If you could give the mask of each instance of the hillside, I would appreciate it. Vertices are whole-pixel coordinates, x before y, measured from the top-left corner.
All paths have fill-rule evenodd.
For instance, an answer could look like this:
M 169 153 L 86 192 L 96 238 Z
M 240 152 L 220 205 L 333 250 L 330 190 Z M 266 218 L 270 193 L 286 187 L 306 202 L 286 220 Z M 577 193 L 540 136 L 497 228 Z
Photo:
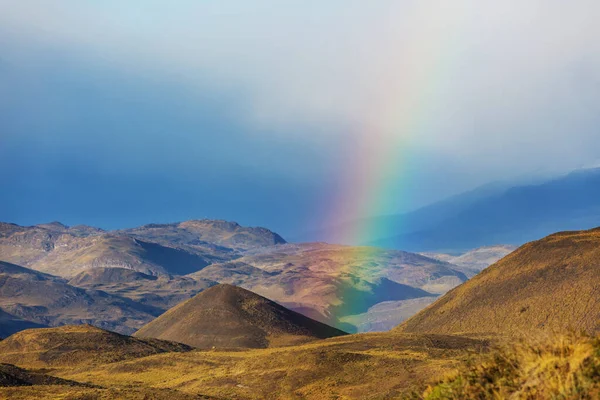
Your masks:
M 452 290 L 430 306 L 398 327 L 400 331 L 426 333 L 465 333 L 530 334 L 541 331 L 552 332 L 585 331 L 591 334 L 600 333 L 600 227 L 593 230 L 556 233 L 540 240 L 526 244 L 462 285 Z
M 19 387 L 26 386 L 63 385 L 72 387 L 77 386 L 84 387 L 89 385 L 82 384 L 77 382 L 63 379 L 51 376 L 38 372 L 28 371 L 22 368 L 17 367 L 13 365 L 0 363 L 0 387 Z
M 64 368 L 75 366 L 100 364 L 119 361 L 167 352 L 182 352 L 192 350 L 187 346 L 182 344 L 152 339 L 148 340 L 133 338 L 87 325 L 63 326 L 55 328 L 35 329 L 29 329 L 16 333 L 0 342 L 0 363 L 6 363 L 13 364 L 28 368 L 42 368 L 51 366 Z
M 149 337 L 180 342 L 199 348 L 228 347 L 261 348 L 294 344 L 320 338 L 339 336 L 345 333 L 285 308 L 274 302 L 247 290 L 227 284 L 221 284 L 205 290 L 191 299 L 175 307 L 143 327 L 135 333 L 135 337 Z
M 95 268 L 80 273 L 68 281 L 71 285 L 86 289 L 101 290 L 122 297 L 128 298 L 138 303 L 154 307 L 163 311 L 170 309 L 181 302 L 218 283 L 210 280 L 185 276 L 176 276 L 168 275 L 154 276 L 123 268 Z
M 5 338 L 10 335 L 14 333 L 25 329 L 36 328 L 41 328 L 46 326 L 39 324 L 19 318 L 8 313 L 0 309 L 0 339 Z
M 160 314 L 161 310 L 154 307 L 141 304 L 126 298 L 113 295 L 97 290 L 87 290 L 69 285 L 64 279 L 8 263 L 0 261 L 0 312 L 0 318 L 10 321 L 10 325 L 3 325 L 1 329 L 4 335 L 11 334 L 22 329 L 45 325 L 50 326 L 87 323 L 124 333 L 131 333 Z
M 350 332 L 356 331 L 358 327 L 339 321 L 343 317 L 364 313 L 371 307 L 382 301 L 398 301 L 444 293 L 467 279 L 464 274 L 453 269 L 452 265 L 419 255 L 400 251 L 363 247 L 355 247 L 317 243 L 290 244 L 258 249 L 246 252 L 244 256 L 232 262 L 211 265 L 189 276 L 228 283 L 247 289 L 278 302 L 286 307 L 302 313 L 312 318 Z

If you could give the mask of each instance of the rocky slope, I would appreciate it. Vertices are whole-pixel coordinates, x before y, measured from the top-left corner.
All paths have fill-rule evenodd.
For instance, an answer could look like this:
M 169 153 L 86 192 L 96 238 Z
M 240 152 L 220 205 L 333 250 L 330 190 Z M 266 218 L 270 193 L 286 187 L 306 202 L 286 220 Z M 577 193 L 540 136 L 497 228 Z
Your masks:
M 357 331 L 356 327 L 341 322 L 340 318 L 367 312 L 369 308 L 382 301 L 394 301 L 425 297 L 429 298 L 435 294 L 443 293 L 468 279 L 464 274 L 455 270 L 449 264 L 411 253 L 365 247 L 354 247 L 314 243 L 310 244 L 289 244 L 246 252 L 245 256 L 232 262 L 211 265 L 189 276 L 237 285 L 274 300 L 285 306 L 318 320 L 348 331 Z
M 0 262 L 0 308 L 3 318 L 10 320 L 10 325 L 3 325 L 3 334 L 10 334 L 21 329 L 34 326 L 90 323 L 101 327 L 126 333 L 130 333 L 145 324 L 162 311 L 154 307 L 143 305 L 126 298 L 120 297 L 96 290 L 87 290 L 69 285 L 64 279 L 4 262 Z
M 127 230 L 108 232 L 95 228 L 83 226 L 68 227 L 59 223 L 42 224 L 30 227 L 22 227 L 17 225 L 4 223 L 0 224 L 0 260 L 10 262 L 33 269 L 64 277 L 72 277 L 79 273 L 93 268 L 106 267 L 126 268 L 152 275 L 183 275 L 197 271 L 209 264 L 231 260 L 239 257 L 241 251 L 285 242 L 280 236 L 264 228 L 247 228 L 231 222 L 208 220 L 201 220 L 170 224 L 155 224 Z
M 218 284 L 218 282 L 199 278 L 195 279 L 187 276 L 178 276 L 168 275 L 154 276 L 123 268 L 95 268 L 80 273 L 70 280 L 69 284 L 82 288 L 100 290 L 122 297 L 128 298 L 142 304 L 154 307 L 165 311 L 205 290 L 210 287 Z

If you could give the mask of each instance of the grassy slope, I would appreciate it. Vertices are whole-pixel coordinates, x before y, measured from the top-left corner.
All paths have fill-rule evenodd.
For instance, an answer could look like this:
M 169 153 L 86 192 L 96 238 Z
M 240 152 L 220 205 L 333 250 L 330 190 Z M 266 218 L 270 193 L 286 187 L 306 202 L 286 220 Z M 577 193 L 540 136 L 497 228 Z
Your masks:
M 189 351 L 191 348 L 182 344 L 152 339 L 139 339 L 107 331 L 87 325 L 63 326 L 55 328 L 30 329 L 16 333 L 0 342 L 0 362 L 17 365 L 27 368 L 66 367 L 101 364 L 167 352 Z
M 106 391 L 112 390 L 115 398 L 142 398 L 139 394 L 171 389 L 177 390 L 171 399 L 188 394 L 199 394 L 221 398 L 254 399 L 393 398 L 412 391 L 415 387 L 451 371 L 468 352 L 482 348 L 486 342 L 466 338 L 432 335 L 386 334 L 353 335 L 323 340 L 292 347 L 247 350 L 197 351 L 186 353 L 169 353 L 91 367 L 76 367 L 55 369 L 51 373 L 56 376 L 81 382 L 90 382 L 105 389 L 78 389 L 78 395 L 108 396 Z M 37 393 L 30 388 L 17 389 L 0 389 L 0 398 L 9 394 L 17 398 L 34 398 L 51 389 L 41 387 Z M 74 388 L 63 388 L 76 398 Z M 59 392 L 52 395 L 56 398 L 63 394 Z
M 430 306 L 401 325 L 399 329 L 406 332 L 435 333 L 486 333 L 517 334 L 522 332 L 543 331 L 558 332 L 568 330 L 583 330 L 596 334 L 600 327 L 600 229 L 586 231 L 557 233 L 535 242 L 528 243 L 462 285 L 452 290 Z

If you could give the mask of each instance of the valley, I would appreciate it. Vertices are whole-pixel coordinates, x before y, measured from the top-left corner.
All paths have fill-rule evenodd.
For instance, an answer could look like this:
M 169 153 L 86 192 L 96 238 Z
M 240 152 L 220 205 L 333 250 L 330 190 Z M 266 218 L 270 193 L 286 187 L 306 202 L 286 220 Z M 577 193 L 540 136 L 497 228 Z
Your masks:
M 326 243 L 243 245 L 236 239 L 236 248 L 228 248 L 231 259 L 197 267 L 194 273 L 181 275 L 135 268 L 135 263 L 83 268 L 74 264 L 75 274 L 54 275 L 31 269 L 44 259 L 38 254 L 28 269 L 9 262 L 0 263 L 0 300 L 3 339 L 0 343 L 0 398 L 152 399 L 293 399 L 352 398 L 422 398 L 430 400 L 450 398 L 487 398 L 497 392 L 507 396 L 536 389 L 545 396 L 600 390 L 591 368 L 600 368 L 594 340 L 571 332 L 597 333 L 596 297 L 598 229 L 586 231 L 560 232 L 514 249 L 510 246 L 489 246 L 461 254 L 426 253 L 418 254 L 378 248 L 331 245 Z M 541 362 L 570 370 L 575 383 L 561 386 L 531 385 L 528 377 L 534 367 L 539 379 L 559 380 Z M 173 236 L 157 245 L 179 250 Z M 22 246 L 47 252 L 36 238 L 28 244 Z M 43 228 L 35 227 L 31 237 L 38 238 Z M 16 227 L 8 237 L 28 230 Z M 489 375 L 499 367 L 502 375 Z

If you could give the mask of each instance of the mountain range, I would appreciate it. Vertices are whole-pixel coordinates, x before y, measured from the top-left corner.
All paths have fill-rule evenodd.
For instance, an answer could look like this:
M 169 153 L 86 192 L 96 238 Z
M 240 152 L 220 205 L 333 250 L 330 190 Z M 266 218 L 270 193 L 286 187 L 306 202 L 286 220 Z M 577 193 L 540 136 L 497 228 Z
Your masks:
M 520 245 L 558 231 L 588 229 L 600 225 L 600 168 L 578 170 L 563 176 L 535 183 L 510 185 L 506 183 L 489 184 L 405 214 L 385 216 L 349 222 L 302 235 L 300 240 L 340 242 L 337 232 L 355 231 L 360 226 L 370 226 L 376 234 L 363 243 L 346 243 L 354 245 L 370 245 L 416 252 L 462 253 L 474 248 L 496 244 Z
M 232 222 L 202 220 L 168 224 L 152 224 L 130 229 L 108 231 L 86 226 L 69 227 L 57 222 L 27 227 L 6 223 L 0 223 L 0 278 L 5 285 L 0 285 L 0 318 L 5 322 L 0 335 L 5 336 L 28 327 L 87 323 L 128 335 L 176 305 L 219 283 L 233 284 L 252 291 L 311 318 L 349 332 L 390 329 L 450 289 L 467 280 L 473 268 L 446 262 L 443 255 L 427 256 L 394 250 L 315 243 L 291 244 L 266 228 L 247 228 Z M 503 254 L 490 249 L 481 249 L 478 254 L 491 256 L 489 263 Z

